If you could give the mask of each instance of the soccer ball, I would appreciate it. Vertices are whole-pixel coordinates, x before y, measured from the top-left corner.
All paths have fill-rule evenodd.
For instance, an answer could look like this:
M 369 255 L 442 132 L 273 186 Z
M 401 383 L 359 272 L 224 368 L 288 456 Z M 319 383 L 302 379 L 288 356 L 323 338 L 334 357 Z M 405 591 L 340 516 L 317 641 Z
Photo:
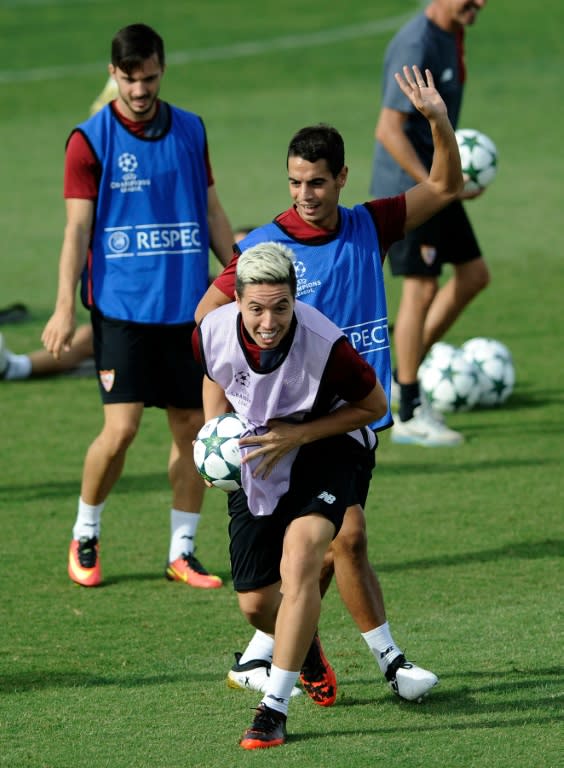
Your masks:
M 447 344 L 443 344 L 436 349 L 432 348 L 420 367 L 418 373 L 418 378 L 423 395 L 434 409 L 440 412 L 451 412 L 468 411 L 476 405 L 480 394 L 479 379 L 479 372 L 475 365 L 463 355 L 462 351 Z
M 444 356 L 448 355 L 452 355 L 457 349 L 455 346 L 447 342 L 439 341 L 432 345 L 425 358 L 423 362 L 423 366 L 432 360 L 434 356 L 440 355 Z
M 492 182 L 497 172 L 497 150 L 493 141 L 486 135 L 474 129 L 458 129 L 456 134 L 461 160 L 462 170 L 469 178 L 464 187 L 466 191 L 475 191 L 484 188 Z
M 466 358 L 475 363 L 479 373 L 480 395 L 477 405 L 489 407 L 500 405 L 506 401 L 513 391 L 515 380 L 515 371 L 511 352 L 503 343 L 493 338 L 481 337 L 476 337 L 467 341 L 462 345 L 461 349 Z
M 247 427 L 246 421 L 239 415 L 235 413 L 226 413 L 212 419 L 205 423 L 198 433 L 194 445 L 194 459 L 197 470 L 202 477 L 216 487 L 228 492 L 237 490 L 241 487 L 240 483 L 241 477 L 240 471 L 241 459 L 239 444 L 239 439 Z

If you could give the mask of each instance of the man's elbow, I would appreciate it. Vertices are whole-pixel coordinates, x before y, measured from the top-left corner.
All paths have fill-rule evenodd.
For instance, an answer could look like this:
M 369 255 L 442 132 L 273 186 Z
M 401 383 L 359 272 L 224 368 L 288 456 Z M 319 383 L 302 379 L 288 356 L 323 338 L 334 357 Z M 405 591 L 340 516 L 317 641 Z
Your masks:
M 461 173 L 459 177 L 453 176 L 440 185 L 435 187 L 435 194 L 438 201 L 440 202 L 441 208 L 446 206 L 458 199 L 459 199 L 464 187 L 464 181 Z
M 372 406 L 372 416 L 371 421 L 377 421 L 384 417 L 388 410 L 388 401 L 383 388 L 379 387 L 376 393 L 375 401 Z
M 383 418 L 386 414 L 388 410 L 388 405 L 386 400 L 384 400 L 384 402 L 376 409 L 373 420 L 378 421 Z
M 210 308 L 206 305 L 205 296 L 199 303 L 196 308 L 194 316 L 195 323 L 199 325 L 202 320 L 206 314 L 210 311 Z

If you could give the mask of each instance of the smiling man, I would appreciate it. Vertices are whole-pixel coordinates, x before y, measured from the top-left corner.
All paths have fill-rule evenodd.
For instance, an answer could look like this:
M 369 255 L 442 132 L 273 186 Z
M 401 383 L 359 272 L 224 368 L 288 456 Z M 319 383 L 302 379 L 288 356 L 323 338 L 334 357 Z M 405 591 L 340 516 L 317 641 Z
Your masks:
M 165 67 L 164 42 L 155 30 L 141 23 L 121 28 L 112 40 L 109 73 L 117 88 L 117 98 L 75 129 L 68 139 L 65 160 L 64 192 L 67 218 L 59 265 L 59 284 L 55 310 L 41 335 L 45 348 L 58 360 L 71 346 L 75 334 L 77 285 L 82 276 L 82 300 L 90 310 L 95 360 L 104 412 L 104 427 L 88 449 L 83 467 L 82 484 L 68 558 L 68 574 L 72 580 L 86 587 L 98 586 L 102 580 L 99 546 L 102 513 L 108 496 L 123 469 L 128 448 L 137 433 L 145 407 L 155 406 L 166 410 L 172 441 L 168 469 L 173 498 L 170 516 L 171 535 L 165 577 L 201 588 L 218 588 L 222 579 L 207 572 L 193 553 L 204 489 L 192 459 L 192 441 L 202 423 L 201 372 L 191 357 L 178 351 L 189 347 L 195 309 L 208 284 L 209 246 L 224 265 L 230 259 L 233 233 L 215 189 L 204 123 L 199 115 L 174 107 L 158 98 Z
M 205 372 L 203 389 L 206 420 L 235 409 L 251 426 L 240 442 L 243 453 L 241 473 L 242 488 L 228 495 L 231 568 L 241 610 L 256 628 L 275 635 L 274 656 L 267 685 L 252 725 L 244 734 L 240 745 L 247 750 L 283 745 L 289 701 L 317 627 L 321 605 L 319 583 L 324 554 L 343 523 L 351 488 L 359 477 L 370 476 L 377 436 L 365 427 L 387 411 L 386 397 L 372 367 L 356 352 L 341 330 L 316 309 L 295 299 L 297 283 L 292 252 L 278 243 L 266 242 L 245 250 L 237 263 L 236 301 L 207 314 L 199 327 L 199 353 Z
M 233 260 L 209 288 L 195 312 L 198 321 L 210 310 L 234 300 L 238 257 L 242 250 L 266 241 L 276 241 L 292 249 L 294 254 L 298 299 L 319 309 L 344 332 L 353 346 L 374 369 L 389 399 L 391 374 L 390 351 L 382 262 L 389 246 L 453 200 L 463 186 L 458 146 L 444 103 L 429 73 L 405 66 L 396 76 L 397 86 L 429 124 L 434 144 L 433 166 L 426 180 L 396 197 L 368 201 L 349 208 L 338 203 L 348 177 L 343 138 L 334 127 L 323 124 L 304 127 L 291 138 L 287 151 L 288 184 L 293 205 L 267 224 L 252 231 L 237 247 Z M 321 590 L 326 591 L 333 570 L 342 599 L 358 627 L 384 677 L 394 693 L 406 700 L 419 700 L 439 681 L 434 673 L 408 661 L 395 642 L 387 620 L 381 587 L 368 558 L 364 508 L 369 488 L 365 478 L 355 484 L 340 532 L 333 540 L 325 562 Z M 243 654 L 235 653 L 236 662 L 228 673 L 228 687 L 266 690 L 273 650 L 272 638 L 258 629 Z M 320 706 L 332 706 L 337 696 L 335 674 L 322 653 L 308 655 L 300 679 L 309 696 Z M 376 432 L 392 426 L 390 408 L 370 425 Z M 398 543 L 404 534 L 398 521 Z M 259 603 L 253 610 L 261 612 Z

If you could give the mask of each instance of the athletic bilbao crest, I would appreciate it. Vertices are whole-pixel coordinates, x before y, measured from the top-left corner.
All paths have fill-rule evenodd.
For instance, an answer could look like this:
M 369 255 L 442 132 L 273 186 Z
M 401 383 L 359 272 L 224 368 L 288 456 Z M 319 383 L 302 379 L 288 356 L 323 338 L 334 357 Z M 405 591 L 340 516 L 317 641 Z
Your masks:
M 110 392 L 113 387 L 115 379 L 115 370 L 113 369 L 111 370 L 103 370 L 99 372 L 100 381 L 106 392 Z

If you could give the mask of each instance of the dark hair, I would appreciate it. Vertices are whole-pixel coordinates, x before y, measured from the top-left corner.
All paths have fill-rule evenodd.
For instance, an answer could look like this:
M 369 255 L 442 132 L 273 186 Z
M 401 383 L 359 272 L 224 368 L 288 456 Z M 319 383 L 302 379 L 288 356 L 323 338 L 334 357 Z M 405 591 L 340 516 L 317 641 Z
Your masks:
M 321 159 L 326 159 L 331 175 L 336 178 L 345 165 L 344 141 L 339 132 L 330 125 L 321 123 L 317 125 L 302 128 L 293 136 L 288 147 L 287 160 L 291 157 L 300 157 L 313 163 Z
M 155 30 L 144 24 L 139 23 L 127 26 L 119 30 L 113 38 L 111 46 L 111 61 L 113 66 L 117 67 L 129 75 L 145 61 L 156 54 L 161 66 L 164 67 L 165 63 L 164 44 L 162 39 Z

